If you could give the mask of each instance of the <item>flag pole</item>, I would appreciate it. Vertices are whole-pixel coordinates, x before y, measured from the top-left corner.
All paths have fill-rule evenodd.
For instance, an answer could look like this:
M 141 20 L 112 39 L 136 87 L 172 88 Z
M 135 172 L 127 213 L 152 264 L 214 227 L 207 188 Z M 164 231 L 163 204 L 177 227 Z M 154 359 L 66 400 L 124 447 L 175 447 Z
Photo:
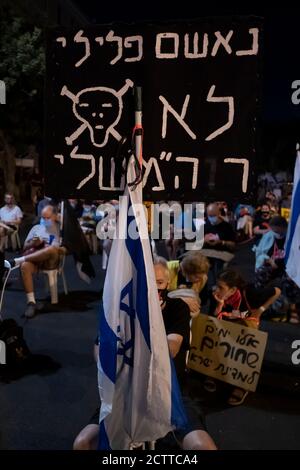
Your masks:
M 134 95 L 134 104 L 135 120 L 135 124 L 132 135 L 132 144 L 134 148 L 133 154 L 135 159 L 135 177 L 134 181 L 128 182 L 128 186 L 135 190 L 142 180 L 142 140 L 143 136 L 142 121 L 142 87 L 135 87 L 133 91 Z M 128 172 L 127 177 L 128 179 Z
M 62 200 L 61 203 L 61 209 L 60 226 L 60 247 L 62 243 L 63 224 L 64 218 L 64 200 Z

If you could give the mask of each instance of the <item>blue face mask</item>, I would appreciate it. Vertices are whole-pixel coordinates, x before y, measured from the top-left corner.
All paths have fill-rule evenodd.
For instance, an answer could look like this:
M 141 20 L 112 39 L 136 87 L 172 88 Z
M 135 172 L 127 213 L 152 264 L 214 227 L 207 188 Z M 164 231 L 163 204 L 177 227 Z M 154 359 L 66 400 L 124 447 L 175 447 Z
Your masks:
M 41 217 L 40 221 L 40 225 L 47 227 L 45 228 L 49 227 L 48 228 L 52 226 L 52 220 L 50 219 L 46 219 L 42 217 Z
M 213 225 L 216 225 L 218 221 L 218 217 L 216 216 L 208 216 L 208 218 L 209 222 Z

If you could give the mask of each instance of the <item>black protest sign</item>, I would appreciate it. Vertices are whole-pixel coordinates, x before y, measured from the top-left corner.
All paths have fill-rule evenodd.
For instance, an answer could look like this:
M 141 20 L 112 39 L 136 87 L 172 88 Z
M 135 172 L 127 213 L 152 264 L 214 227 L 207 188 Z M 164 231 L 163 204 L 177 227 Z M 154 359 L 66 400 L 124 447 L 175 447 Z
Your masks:
M 267 341 L 267 334 L 256 329 L 243 326 L 234 322 L 224 321 L 202 314 L 193 320 L 192 331 L 192 342 L 189 356 L 188 367 L 206 375 L 223 381 L 246 390 L 255 391 L 260 376 L 260 372 Z
M 49 31 L 47 42 L 46 171 L 46 193 L 52 196 L 109 199 L 123 192 L 125 179 L 124 171 L 130 148 L 131 135 L 135 120 L 133 100 L 133 87 L 142 87 L 143 107 L 143 174 L 144 198 L 148 200 L 172 199 L 189 201 L 234 198 L 244 198 L 250 195 L 254 168 L 256 114 L 259 86 L 260 20 L 251 18 L 203 20 L 172 24 L 115 25 L 88 27 L 81 30 L 62 29 Z

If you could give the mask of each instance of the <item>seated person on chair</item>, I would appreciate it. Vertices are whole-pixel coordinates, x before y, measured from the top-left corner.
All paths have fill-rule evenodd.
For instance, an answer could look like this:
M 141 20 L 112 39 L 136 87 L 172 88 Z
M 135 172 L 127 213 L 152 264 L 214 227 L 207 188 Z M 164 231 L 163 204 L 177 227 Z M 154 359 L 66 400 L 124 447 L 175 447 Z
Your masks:
M 39 224 L 35 225 L 30 231 L 25 241 L 23 256 L 14 259 L 10 261 L 12 268 L 20 266 L 23 283 L 27 298 L 27 306 L 25 312 L 25 317 L 30 318 L 35 315 L 37 308 L 34 292 L 32 276 L 40 270 L 51 269 L 55 269 L 59 262 L 60 257 L 66 253 L 65 247 L 60 246 L 59 225 L 57 221 L 57 212 L 55 207 L 48 205 L 42 211 L 42 216 Z
M 0 210 L 0 227 L 1 247 L 2 249 L 3 240 L 2 240 L 5 236 L 17 231 L 19 226 L 22 222 L 23 214 L 20 208 L 15 204 L 14 197 L 11 193 L 5 193 L 5 204 Z

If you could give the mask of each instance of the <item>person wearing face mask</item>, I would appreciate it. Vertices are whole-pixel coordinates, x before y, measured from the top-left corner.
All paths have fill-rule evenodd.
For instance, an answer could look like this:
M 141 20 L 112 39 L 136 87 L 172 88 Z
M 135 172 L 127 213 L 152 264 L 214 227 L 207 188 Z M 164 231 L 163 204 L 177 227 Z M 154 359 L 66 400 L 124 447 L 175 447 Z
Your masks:
M 198 405 L 189 397 L 188 388 L 188 382 L 186 370 L 186 354 L 189 349 L 190 339 L 190 318 L 188 306 L 180 298 L 172 299 L 167 296 L 169 283 L 169 272 L 166 264 L 154 260 L 154 268 L 158 293 L 170 354 L 174 361 L 177 378 L 181 389 L 184 407 L 186 412 L 188 423 L 184 429 L 178 429 L 173 433 L 169 433 L 168 437 L 177 441 L 184 450 L 216 450 L 216 446 L 212 438 L 208 433 L 206 428 L 202 411 Z M 163 438 L 160 443 L 163 444 Z
M 60 240 L 59 225 L 57 221 L 57 211 L 55 207 L 48 205 L 42 211 L 40 223 L 32 227 L 25 241 L 24 245 L 23 256 L 15 258 L 10 261 L 11 268 L 20 267 L 22 278 L 27 299 L 27 306 L 25 312 L 26 318 L 32 318 L 35 314 L 37 310 L 37 305 L 34 292 L 33 283 L 33 275 L 40 270 L 47 269 L 54 269 L 58 264 L 60 256 L 66 253 L 66 249 L 60 245 Z
M 215 288 L 212 294 L 210 305 L 210 313 L 219 319 L 237 323 L 247 327 L 259 329 L 261 315 L 277 300 L 282 291 L 277 287 L 266 287 L 258 289 L 252 284 L 247 284 L 240 275 L 239 273 L 233 270 L 225 270 L 219 274 Z M 234 388 L 228 401 L 229 404 L 233 406 L 242 404 L 246 397 L 248 392 L 240 388 Z M 204 383 L 204 387 L 209 391 L 215 391 L 216 387 L 216 383 L 212 378 L 207 378 Z
M 220 213 L 220 209 L 217 203 L 212 203 L 207 206 L 207 219 L 204 226 L 204 244 L 201 253 L 209 258 L 211 266 L 209 273 L 209 286 L 215 285 L 217 275 L 223 268 L 225 263 L 227 263 L 232 260 L 234 256 L 233 254 L 235 247 L 235 243 L 236 237 L 232 226 L 221 217 Z
M 255 283 L 258 288 L 264 286 L 269 282 L 277 278 L 282 278 L 285 272 L 285 265 L 284 261 L 285 253 L 285 239 L 288 225 L 286 219 L 280 216 L 273 216 L 269 222 L 270 230 L 263 235 L 258 246 L 253 247 L 253 251 L 255 251 L 256 258 L 255 265 Z
M 169 273 L 165 258 L 157 257 L 154 260 L 154 269 L 159 298 L 170 354 L 174 361 L 177 377 L 182 391 L 186 389 L 186 354 L 189 348 L 190 330 L 190 319 L 188 307 L 181 299 L 168 299 Z M 172 441 L 172 447 L 179 443 L 184 450 L 216 450 L 216 445 L 208 433 L 205 426 L 203 414 L 199 405 L 194 403 L 186 394 L 183 394 L 183 403 L 188 420 L 186 427 L 168 434 L 166 438 L 159 439 L 156 443 L 156 446 L 163 448 Z M 98 407 L 90 420 L 89 424 L 82 429 L 75 439 L 73 446 L 73 450 L 97 450 L 97 446 L 99 439 L 99 419 L 100 407 Z M 99 355 L 99 340 L 97 336 L 95 343 L 94 354 L 96 362 Z
M 260 211 L 256 214 L 253 225 L 253 234 L 254 232 L 256 242 L 257 242 L 261 239 L 263 235 L 269 231 L 270 229 L 269 223 L 271 219 L 271 209 L 269 205 L 270 204 L 264 203 L 261 207 Z

